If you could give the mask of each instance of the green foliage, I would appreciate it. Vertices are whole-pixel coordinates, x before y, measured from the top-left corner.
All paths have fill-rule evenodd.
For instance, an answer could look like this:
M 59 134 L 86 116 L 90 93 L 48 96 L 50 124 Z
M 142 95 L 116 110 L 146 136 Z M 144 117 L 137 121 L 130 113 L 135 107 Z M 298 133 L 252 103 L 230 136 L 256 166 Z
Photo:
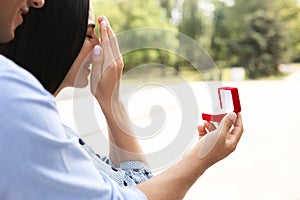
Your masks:
M 283 62 L 285 62 L 300 61 L 300 34 L 299 36 L 300 28 L 299 24 L 300 22 L 300 10 L 298 2 L 294 0 L 289 0 L 281 2 L 280 6 L 280 10 L 282 18 L 281 22 L 283 27 L 284 35 L 285 39 L 284 37 L 285 42 L 286 52 L 283 57 Z
M 282 62 L 289 62 L 300 54 L 292 50 L 295 47 L 299 48 L 299 36 L 292 33 L 299 29 L 298 26 L 295 26 L 296 20 L 295 16 L 299 17 L 299 8 L 296 1 L 288 0 L 254 0 L 250 1 L 246 0 L 236 0 L 234 7 L 228 7 L 221 3 L 215 1 L 216 8 L 215 12 L 214 29 L 215 31 L 212 37 L 212 46 L 213 58 L 223 65 L 222 67 L 233 66 L 241 66 L 246 69 L 249 78 L 256 78 L 279 74 L 278 65 Z
M 204 1 L 213 3 L 215 8 L 213 16 L 207 14 L 200 5 L 204 0 L 149 0 L 145 1 L 137 0 L 93 0 L 94 11 L 96 15 L 105 15 L 109 20 L 114 30 L 119 37 L 120 47 L 124 54 L 125 70 L 129 70 L 137 66 L 149 63 L 159 63 L 163 65 L 174 67 L 177 71 L 181 67 L 193 68 L 187 62 L 193 63 L 201 54 L 197 52 L 185 45 L 176 34 L 172 34 L 166 35 L 164 30 L 178 31 L 188 36 L 203 46 L 210 54 L 217 65 L 222 68 L 229 67 L 241 66 L 245 68 L 249 78 L 256 78 L 279 74 L 277 65 L 284 62 L 300 61 L 300 9 L 297 0 L 235 0 L 234 6 L 228 6 L 220 0 L 214 0 Z M 166 49 L 179 49 L 186 52 L 189 56 L 189 61 L 185 60 Z M 149 31 L 148 27 L 154 27 L 161 28 L 162 31 Z M 166 48 L 153 48 L 161 43 L 167 45 Z M 98 26 L 96 30 L 98 33 Z
M 194 39 L 198 38 L 203 32 L 203 25 L 201 13 L 198 9 L 198 0 L 185 0 L 182 7 L 182 18 L 181 22 L 179 26 L 179 30 L 180 32 L 189 36 Z
M 282 43 L 283 34 L 281 33 L 282 28 L 276 19 L 275 13 L 258 10 L 250 16 L 246 18 L 246 32 L 236 41 L 235 45 L 231 45 L 231 49 L 235 54 L 239 53 L 239 58 L 237 64 L 243 66 L 247 69 L 249 78 L 255 78 L 265 76 L 278 74 L 278 67 L 282 54 L 284 54 L 285 49 Z
M 199 5 L 202 2 L 198 0 L 184 0 L 180 8 L 181 14 L 181 18 L 178 24 L 178 29 L 180 33 L 184 34 L 189 37 L 199 44 L 208 52 L 210 52 L 211 30 L 211 26 L 212 18 L 205 14 L 204 10 L 201 9 Z M 189 68 L 195 67 L 203 73 L 204 67 L 207 63 L 211 68 L 211 62 L 205 62 L 209 60 L 206 52 L 197 50 L 191 47 L 190 44 L 186 44 L 186 39 L 182 37 L 178 37 L 181 51 L 185 52 L 188 56 L 188 61 L 193 65 L 187 65 L 191 67 Z M 180 65 L 184 65 L 182 62 Z
M 112 27 L 118 36 L 119 36 L 123 39 L 119 39 L 121 50 L 126 49 L 123 51 L 130 49 L 130 52 L 126 51 L 124 56 L 123 54 L 125 65 L 125 70 L 130 70 L 131 68 L 151 62 L 164 64 L 166 65 L 173 66 L 175 62 L 174 60 L 175 55 L 170 54 L 164 52 L 160 49 L 136 49 L 134 48 L 146 46 L 153 43 L 157 41 L 162 41 L 170 45 L 174 49 L 178 47 L 178 42 L 175 37 L 172 38 L 163 34 L 163 31 L 148 31 L 147 27 L 157 27 L 176 31 L 177 28 L 169 24 L 164 13 L 164 9 L 158 4 L 156 0 L 140 1 L 141 0 L 119 1 L 106 1 L 97 1 L 93 2 L 94 10 L 96 15 L 105 15 L 110 21 Z
M 172 17 L 172 12 L 176 4 L 176 0 L 160 0 L 159 2 L 161 7 L 164 9 L 165 16 L 169 21 Z

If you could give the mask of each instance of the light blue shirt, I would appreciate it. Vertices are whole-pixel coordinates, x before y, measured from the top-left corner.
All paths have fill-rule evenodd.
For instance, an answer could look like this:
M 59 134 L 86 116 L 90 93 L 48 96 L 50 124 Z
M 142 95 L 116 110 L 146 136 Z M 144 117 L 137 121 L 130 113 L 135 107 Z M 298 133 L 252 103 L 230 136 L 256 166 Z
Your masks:
M 145 195 L 140 191 L 134 187 L 128 188 L 121 188 L 111 179 L 103 173 L 97 171 L 87 153 L 80 146 L 77 139 L 68 138 L 64 133 L 64 129 L 61 123 L 54 99 L 31 74 L 4 57 L 0 55 L 0 176 L 0 200 L 19 200 L 23 199 L 36 200 L 77 200 L 82 199 L 86 200 L 101 199 L 146 199 Z
M 140 161 L 133 161 L 135 160 L 130 161 L 120 162 L 120 167 L 116 167 L 109 157 L 101 155 L 95 153 L 92 148 L 87 145 L 80 137 L 80 135 L 70 128 L 64 125 L 65 133 L 68 138 L 73 138 L 77 140 L 81 146 L 88 154 L 90 158 L 93 162 L 97 170 L 106 174 L 120 186 L 123 187 L 134 187 L 135 185 L 150 179 L 154 176 L 153 175 L 149 167 L 144 163 Z

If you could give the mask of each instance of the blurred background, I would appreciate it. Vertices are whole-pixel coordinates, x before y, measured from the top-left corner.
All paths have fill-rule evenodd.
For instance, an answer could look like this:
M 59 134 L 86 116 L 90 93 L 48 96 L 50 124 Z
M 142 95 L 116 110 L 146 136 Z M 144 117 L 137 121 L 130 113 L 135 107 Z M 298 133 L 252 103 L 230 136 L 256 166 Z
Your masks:
M 133 123 L 142 127 L 150 123 L 154 119 L 162 119 L 161 115 L 167 119 L 162 132 L 141 142 L 146 154 L 160 151 L 168 146 L 179 134 L 178 129 L 182 120 L 182 106 L 177 100 L 175 89 L 187 84 L 193 90 L 195 97 L 186 97 L 183 104 L 189 104 L 189 99 L 193 98 L 197 99 L 198 124 L 202 124 L 201 113 L 211 106 L 211 98 L 207 84 L 214 80 L 225 86 L 237 87 L 239 90 L 245 131 L 238 147 L 232 155 L 208 169 L 187 194 L 185 200 L 203 199 L 210 200 L 228 199 L 233 200 L 247 199 L 300 200 L 300 130 L 298 125 L 300 109 L 300 36 L 300 3 L 296 0 L 146 0 L 92 0 L 95 14 L 106 16 L 117 35 L 129 31 L 152 27 L 184 34 L 202 46 L 213 62 L 213 67 L 205 68 L 200 73 L 194 61 L 199 60 L 199 53 L 189 46 L 175 34 L 163 34 L 167 31 L 142 34 L 138 31 L 131 32 L 135 39 L 131 42 L 138 46 L 157 40 L 167 42 L 173 50 L 179 49 L 188 53 L 189 59 L 170 51 L 158 48 L 140 48 L 123 54 L 125 66 L 122 84 L 126 86 L 123 96 L 129 96 L 133 93 L 128 88 L 152 85 L 152 87 L 144 87 L 142 91 L 133 90 L 135 96 L 128 107 L 130 117 Z M 95 151 L 104 154 L 108 151 L 100 133 L 107 132 L 105 121 L 100 109 L 94 102 L 93 107 L 98 125 L 85 123 L 85 128 L 80 129 L 77 124 L 79 118 L 75 115 L 81 113 L 75 108 L 85 101 L 92 103 L 86 91 L 80 91 L 80 95 L 74 95 L 74 90 L 68 89 L 58 97 L 58 106 L 64 123 L 78 130 Z M 149 115 L 149 110 L 158 104 L 163 108 L 163 113 L 159 109 Z M 153 169 L 156 175 L 169 166 L 165 165 L 162 169 Z M 191 143 L 197 141 L 196 125 L 193 133 L 195 137 Z M 164 90 L 153 85 L 165 85 Z M 176 158 L 169 165 L 176 162 Z M 80 99 L 75 101 L 75 96 Z M 182 149 L 183 154 L 187 149 Z M 86 113 L 81 112 L 84 117 Z
M 278 67 L 281 63 L 292 63 L 300 61 L 300 25 L 299 27 L 300 13 L 299 2 L 296 0 L 253 0 L 249 1 L 245 0 L 149 0 L 145 1 L 133 0 L 120 0 L 116 1 L 100 0 L 93 0 L 94 10 L 97 15 L 105 15 L 109 19 L 112 26 L 116 33 L 120 33 L 129 30 L 148 27 L 158 27 L 173 30 L 185 34 L 199 43 L 209 54 L 223 73 L 224 79 L 228 79 L 228 75 L 231 68 L 240 67 L 245 70 L 245 75 L 247 79 L 258 79 L 282 76 L 282 74 Z M 192 69 L 184 59 L 163 51 L 150 49 L 151 50 L 141 50 L 125 55 L 126 66 L 125 70 L 129 70 L 141 63 L 152 61 L 158 62 L 173 67 L 178 71 L 185 71 L 188 69 Z M 171 38 L 165 35 L 136 35 L 136 42 L 142 42 L 149 39 L 149 37 L 162 37 L 175 47 L 180 48 L 181 44 L 177 37 Z M 188 52 L 197 58 L 197 52 Z

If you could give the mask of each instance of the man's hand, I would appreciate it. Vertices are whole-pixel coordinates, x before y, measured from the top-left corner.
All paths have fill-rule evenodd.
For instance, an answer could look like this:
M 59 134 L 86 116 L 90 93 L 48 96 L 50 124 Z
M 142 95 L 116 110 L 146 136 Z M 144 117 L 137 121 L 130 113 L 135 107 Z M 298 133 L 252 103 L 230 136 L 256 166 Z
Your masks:
M 198 155 L 201 160 L 204 160 L 208 167 L 212 165 L 220 160 L 224 159 L 226 157 L 235 150 L 238 143 L 243 132 L 243 126 L 242 121 L 241 114 L 230 113 L 224 117 L 217 129 L 212 125 L 207 122 L 202 127 L 198 128 L 199 132 L 203 136 L 199 140 L 197 145 L 198 151 Z M 214 130 L 211 132 L 206 132 L 205 127 L 209 130 Z

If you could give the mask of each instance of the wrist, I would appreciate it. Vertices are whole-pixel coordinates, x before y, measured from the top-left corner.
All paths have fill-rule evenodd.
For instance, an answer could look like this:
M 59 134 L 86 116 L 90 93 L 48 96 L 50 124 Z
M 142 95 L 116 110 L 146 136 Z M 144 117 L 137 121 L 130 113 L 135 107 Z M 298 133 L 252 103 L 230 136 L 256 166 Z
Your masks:
M 123 104 L 119 96 L 118 95 L 107 97 L 105 97 L 100 95 L 96 95 L 95 97 L 97 100 L 103 111 L 104 112 L 111 112 L 113 108 L 115 111 L 115 109 L 119 110 L 119 109 L 123 108 Z
M 199 177 L 209 168 L 209 164 L 208 164 L 206 159 L 201 159 L 199 156 L 198 148 L 197 147 L 193 147 L 188 153 L 184 155 L 182 159 L 183 159 L 186 164 L 187 162 L 188 167 L 193 170 L 194 176 L 195 177 Z
M 114 121 L 118 121 L 118 123 L 123 122 L 125 117 L 126 120 L 127 114 L 126 110 L 120 98 L 114 98 L 110 100 L 100 99 L 97 98 L 98 103 L 99 103 L 103 113 L 108 121 L 112 120 Z

